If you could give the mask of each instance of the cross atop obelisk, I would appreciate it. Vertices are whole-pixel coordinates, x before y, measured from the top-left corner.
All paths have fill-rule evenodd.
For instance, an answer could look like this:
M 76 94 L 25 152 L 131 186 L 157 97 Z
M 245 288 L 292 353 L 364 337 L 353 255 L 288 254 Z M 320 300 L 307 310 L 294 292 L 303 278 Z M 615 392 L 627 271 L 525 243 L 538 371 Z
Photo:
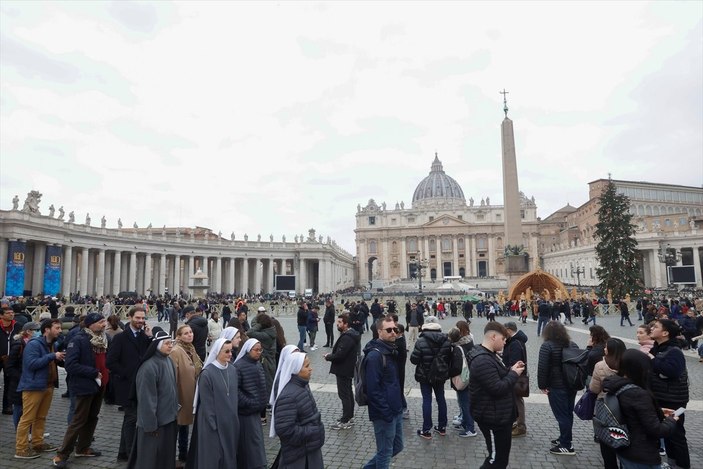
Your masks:
M 505 116 L 507 119 L 507 113 L 508 111 L 506 95 L 510 93 L 505 90 L 504 88 L 503 91 L 498 93 L 503 95 L 504 103 L 504 110 Z

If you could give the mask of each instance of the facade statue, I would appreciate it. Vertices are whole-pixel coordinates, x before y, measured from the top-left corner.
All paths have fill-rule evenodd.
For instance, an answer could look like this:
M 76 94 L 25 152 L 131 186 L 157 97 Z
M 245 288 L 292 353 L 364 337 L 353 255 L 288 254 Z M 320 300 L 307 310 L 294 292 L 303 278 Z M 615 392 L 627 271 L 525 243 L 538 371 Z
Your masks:
M 323 241 L 323 236 L 321 235 L 319 235 L 318 240 L 318 241 L 321 245 Z
M 283 235 L 282 236 L 282 242 L 284 243 L 286 242 L 286 238 L 285 234 Z
M 471 197 L 469 200 L 470 206 L 473 207 L 474 205 L 474 199 Z
M 396 202 L 395 206 L 395 210 L 399 210 L 399 206 L 400 207 L 398 202 Z
M 248 234 L 245 233 L 244 236 L 244 241 L 247 242 L 248 240 Z
M 404 202 L 402 201 L 401 200 L 400 205 L 401 209 L 404 209 Z
M 58 211 L 59 215 L 58 218 L 59 220 L 63 220 L 64 218 L 64 214 L 65 214 L 63 206 L 61 206 Z
M 385 211 L 386 211 L 386 204 L 385 200 L 382 204 L 382 210 Z
M 133 224 L 133 228 L 136 229 L 138 229 L 138 223 L 137 225 L 136 220 Z
M 54 205 L 52 203 L 49 208 L 49 217 L 53 218 L 54 217 L 55 209 Z
M 220 231 L 218 231 L 218 239 L 221 239 L 222 237 L 222 232 Z
M 151 230 L 152 228 L 152 223 L 150 222 L 147 227 L 147 229 Z
M 257 236 L 257 242 L 260 242 L 261 240 L 261 236 L 259 233 Z
M 35 190 L 33 190 L 27 194 L 27 197 L 24 203 L 22 211 L 27 212 L 34 215 L 40 215 L 39 208 L 39 204 L 41 200 L 42 194 Z
M 69 217 L 68 222 L 70 223 L 74 223 L 75 221 L 75 216 L 74 211 L 72 211 L 69 213 Z
M 122 220 L 121 222 L 121 218 L 118 218 L 117 225 L 118 225 L 118 229 L 122 229 L 123 225 Z
M 360 213 L 361 211 L 361 206 L 359 203 L 357 206 L 357 213 Z M 13 200 L 14 202 L 14 199 Z
M 12 200 L 13 207 L 12 210 L 18 210 L 19 200 L 19 199 L 18 195 L 15 195 Z
M 314 242 L 316 238 L 316 233 L 315 229 L 311 228 L 308 232 L 308 241 Z M 301 237 L 302 239 L 302 236 Z
M 85 224 L 86 226 L 90 226 L 91 224 L 91 219 L 89 213 L 86 214 Z
M 231 232 L 230 239 L 231 241 L 235 241 L 235 236 L 234 232 Z
M 327 236 L 327 243 L 328 245 L 331 244 L 331 237 L 329 236 Z
M 296 244 L 299 242 L 299 238 L 298 235 L 295 235 L 294 240 Z
M 180 227 L 176 227 L 176 237 L 179 238 L 181 233 L 180 232 Z
M 486 205 L 490 205 L 490 201 L 489 197 L 486 197 Z
M 270 234 L 270 242 L 273 242 L 274 238 L 273 234 Z
M 190 237 L 191 241 L 193 241 L 195 236 L 195 230 L 191 229 L 190 232 Z
M 695 230 L 696 228 L 695 222 L 692 218 L 689 222 L 689 225 L 691 230 Z
M 482 198 L 480 202 L 480 205 L 483 206 L 485 205 L 485 200 Z
M 103 215 L 101 219 L 101 228 L 106 228 L 106 217 Z
M 162 237 L 165 237 L 166 235 L 166 225 L 163 225 L 161 233 Z

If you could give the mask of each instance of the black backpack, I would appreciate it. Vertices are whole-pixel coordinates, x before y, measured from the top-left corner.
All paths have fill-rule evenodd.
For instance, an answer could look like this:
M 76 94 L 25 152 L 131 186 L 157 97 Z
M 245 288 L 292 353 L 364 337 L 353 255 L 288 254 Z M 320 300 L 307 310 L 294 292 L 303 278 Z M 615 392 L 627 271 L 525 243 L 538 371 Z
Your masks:
M 572 390 L 580 390 L 585 387 L 587 375 L 587 367 L 589 351 L 580 349 L 575 346 L 567 346 L 562 349 L 562 370 L 566 386 Z
M 616 449 L 630 446 L 629 431 L 627 426 L 623 419 L 619 404 L 619 400 L 618 396 L 624 391 L 638 386 L 632 384 L 627 384 L 619 389 L 615 394 L 606 393 L 604 398 L 596 400 L 593 419 L 596 438 L 608 447 Z
M 449 377 L 449 357 L 446 353 L 442 353 L 442 344 L 436 354 L 435 354 L 431 363 L 427 378 L 430 383 L 440 383 L 446 381 Z
M 366 363 L 368 355 L 367 353 L 358 355 L 356 362 L 353 381 L 354 387 L 354 394 L 355 400 L 358 406 L 364 406 L 368 405 L 368 400 L 366 386 Z M 385 370 L 386 364 L 386 356 L 377 348 L 373 348 L 369 351 L 374 350 L 381 354 L 383 367 Z

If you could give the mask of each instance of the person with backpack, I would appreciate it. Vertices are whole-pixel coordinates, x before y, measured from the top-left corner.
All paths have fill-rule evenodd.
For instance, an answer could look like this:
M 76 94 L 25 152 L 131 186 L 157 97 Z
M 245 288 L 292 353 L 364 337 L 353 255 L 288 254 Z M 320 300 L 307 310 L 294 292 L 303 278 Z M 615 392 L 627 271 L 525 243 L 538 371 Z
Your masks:
M 538 386 L 541 391 L 548 396 L 549 405 L 558 424 L 560 433 L 558 438 L 551 441 L 554 446 L 550 449 L 550 453 L 558 455 L 576 455 L 572 443 L 573 414 L 576 392 L 568 383 L 562 367 L 563 349 L 571 346 L 575 347 L 564 325 L 557 321 L 550 321 L 544 328 L 542 336 L 544 341 L 540 347 L 538 366 Z
M 362 386 L 365 388 L 369 419 L 373 423 L 377 452 L 364 467 L 364 469 L 388 469 L 392 458 L 401 452 L 403 448 L 403 424 L 402 392 L 398 377 L 398 366 L 395 357 L 397 353 L 395 342 L 398 330 L 392 316 L 381 316 L 376 323 L 379 338 L 370 340 L 364 348 L 364 356 L 360 370 L 363 376 Z
M 483 342 L 472 350 L 470 361 L 470 377 L 469 388 L 472 405 L 471 411 L 485 438 L 488 454 L 480 468 L 505 469 L 508 465 L 512 442 L 511 435 L 511 428 L 516 416 L 516 410 L 514 388 L 519 377 L 525 370 L 524 363 L 519 362 L 508 368 L 498 354 L 503 351 L 508 332 L 502 324 L 495 322 L 488 322 L 484 328 Z
M 648 355 L 651 359 L 650 388 L 656 400 L 657 405 L 662 408 L 675 409 L 686 406 L 689 400 L 689 383 L 685 358 L 676 337 L 680 335 L 680 328 L 675 321 L 668 319 L 659 319 L 652 323 L 650 337 L 656 342 Z M 667 456 L 680 468 L 687 469 L 691 467 L 689 451 L 684 426 L 685 416 L 681 415 L 677 422 L 673 433 L 664 439 Z
M 466 376 L 468 379 L 468 364 L 470 353 L 474 346 L 472 334 L 470 334 L 469 325 L 466 321 L 458 321 L 455 327 L 451 328 L 448 334 L 452 347 L 452 362 L 449 373 L 450 377 L 460 376 L 459 383 L 464 388 L 458 389 L 453 378 L 451 385 L 456 392 L 460 413 L 453 421 L 454 427 L 459 431 L 458 436 L 464 438 L 476 436 L 475 425 L 471 412 L 471 404 L 468 383 L 468 381 L 464 382 L 462 374 L 466 368 Z
M 354 400 L 352 386 L 355 365 L 360 349 L 360 334 L 350 326 L 349 313 L 342 313 L 337 318 L 337 329 L 339 333 L 339 337 L 333 347 L 332 352 L 324 355 L 325 360 L 331 362 L 330 371 L 336 378 L 338 396 L 342 404 L 342 416 L 331 428 L 335 430 L 349 429 L 353 426 L 354 406 Z
M 528 339 L 527 335 L 522 331 L 518 329 L 516 323 L 511 321 L 504 324 L 507 331 L 508 335 L 503 354 L 503 360 L 508 368 L 512 367 L 515 363 L 521 362 L 525 364 L 525 370 L 521 376 L 520 380 L 527 380 L 527 387 L 529 390 L 529 378 L 527 375 L 527 358 L 526 343 Z M 518 394 L 519 387 L 515 388 L 516 394 L 515 396 L 517 408 L 517 419 L 512 430 L 512 437 L 524 437 L 527 433 L 525 412 L 524 397 Z
M 629 444 L 616 450 L 622 469 L 636 469 L 644 467 L 661 467 L 661 457 L 658 450 L 659 446 L 659 438 L 672 436 L 681 418 L 673 416 L 674 409 L 661 409 L 648 387 L 649 376 L 652 368 L 648 356 L 635 349 L 630 349 L 623 352 L 617 375 L 609 376 L 603 380 L 603 390 L 609 394 L 614 395 L 619 394 L 617 398 L 623 422 L 627 427 Z
M 421 429 L 417 430 L 418 436 L 428 440 L 432 439 L 432 393 L 434 392 L 438 407 L 438 424 L 433 430 L 442 436 L 446 436 L 447 416 L 447 406 L 444 394 L 444 383 L 449 378 L 448 369 L 451 358 L 451 345 L 446 335 L 442 331 L 441 326 L 433 315 L 426 318 L 419 337 L 410 356 L 411 363 L 416 365 L 415 378 L 420 385 L 423 402 L 422 408 L 423 414 L 423 424 Z

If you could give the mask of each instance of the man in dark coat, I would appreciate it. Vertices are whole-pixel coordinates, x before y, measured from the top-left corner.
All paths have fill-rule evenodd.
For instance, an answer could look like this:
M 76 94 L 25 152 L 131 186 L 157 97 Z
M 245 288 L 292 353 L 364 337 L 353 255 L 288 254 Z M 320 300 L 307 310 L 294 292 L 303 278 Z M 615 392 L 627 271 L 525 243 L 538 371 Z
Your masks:
M 304 346 L 306 338 L 307 325 L 308 315 L 308 306 L 306 302 L 302 301 L 297 312 L 297 324 L 299 335 L 298 349 L 302 352 L 304 351 Z
M 202 313 L 196 310 L 193 306 L 189 305 L 184 308 L 184 314 L 186 319 L 185 323 L 191 327 L 194 336 L 193 343 L 196 352 L 204 363 L 206 356 L 206 344 L 208 333 L 208 328 L 207 319 L 202 317 Z
M 378 301 L 378 298 L 375 298 L 373 303 L 372 304 L 370 309 L 370 313 L 372 317 L 374 322 L 383 314 L 383 310 L 381 306 Z
M 335 322 L 335 310 L 333 302 L 331 298 L 328 298 L 325 303 L 326 307 L 323 318 L 323 322 L 325 327 L 326 337 L 326 343 L 323 347 L 332 347 L 334 343 L 334 336 L 333 329 Z
M 342 416 L 331 428 L 336 430 L 349 429 L 353 424 L 352 420 L 354 413 L 354 398 L 352 388 L 352 379 L 354 375 L 355 364 L 360 351 L 360 334 L 350 327 L 349 313 L 341 313 L 337 319 L 337 328 L 340 334 L 333 348 L 332 352 L 324 355 L 324 359 L 331 362 L 330 373 L 336 376 L 338 395 L 342 403 Z
M 3 304 L 0 313 L 0 370 L 3 371 L 4 378 L 2 408 L 2 414 L 13 415 L 12 406 L 9 402 L 8 387 L 9 389 L 10 379 L 8 375 L 4 370 L 9 356 L 10 347 L 14 336 L 20 332 L 22 327 L 14 318 L 15 314 L 13 309 L 7 304 Z
M 541 335 L 542 328 L 551 320 L 552 309 L 548 302 L 540 300 L 538 304 L 538 315 L 537 336 Z
M 511 368 L 516 363 L 521 362 L 525 364 L 524 374 L 528 373 L 526 368 L 527 360 L 526 343 L 528 339 L 527 335 L 522 331 L 518 329 L 516 323 L 511 321 L 505 323 L 506 330 L 509 336 L 505 345 L 503 356 L 503 360 L 507 368 Z M 518 415 L 517 416 L 517 423 L 512 432 L 512 437 L 520 437 L 526 435 L 526 427 L 524 397 L 515 395 Z
M 504 326 L 495 322 L 490 322 L 485 326 L 483 342 L 472 350 L 470 364 L 470 378 L 469 387 L 472 405 L 471 414 L 479 425 L 486 441 L 488 455 L 480 469 L 505 469 L 508 465 L 512 441 L 511 436 L 512 424 L 517 414 L 514 393 L 514 387 L 520 374 L 524 372 L 524 363 L 518 362 L 508 369 L 497 354 L 503 350 L 508 333 Z
M 137 415 L 135 402 L 129 399 L 137 372 L 137 365 L 142 361 L 151 341 L 151 332 L 145 320 L 145 313 L 142 305 L 132 306 L 128 312 L 129 323 L 123 332 L 115 335 L 110 346 L 107 356 L 107 366 L 110 371 L 114 389 L 115 403 L 124 408 L 124 413 L 117 457 L 117 461 L 128 461 L 136 429 Z

